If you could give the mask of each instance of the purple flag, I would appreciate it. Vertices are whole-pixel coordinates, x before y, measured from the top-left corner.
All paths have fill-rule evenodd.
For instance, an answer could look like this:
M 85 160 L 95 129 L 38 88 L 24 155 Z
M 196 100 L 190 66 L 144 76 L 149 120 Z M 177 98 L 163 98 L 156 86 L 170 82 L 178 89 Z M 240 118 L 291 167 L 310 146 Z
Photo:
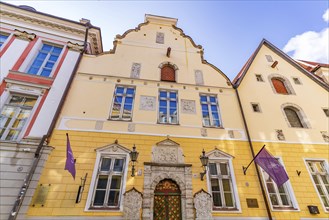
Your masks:
M 72 151 L 70 144 L 69 137 L 67 133 L 66 132 L 67 140 L 67 144 L 66 159 L 65 170 L 68 170 L 70 172 L 74 179 L 75 179 L 76 170 L 75 169 L 75 163 Z
M 259 153 L 257 155 L 254 160 L 272 179 L 277 185 L 279 187 L 285 183 L 289 178 L 284 168 L 278 161 L 275 157 L 274 157 L 263 147 Z

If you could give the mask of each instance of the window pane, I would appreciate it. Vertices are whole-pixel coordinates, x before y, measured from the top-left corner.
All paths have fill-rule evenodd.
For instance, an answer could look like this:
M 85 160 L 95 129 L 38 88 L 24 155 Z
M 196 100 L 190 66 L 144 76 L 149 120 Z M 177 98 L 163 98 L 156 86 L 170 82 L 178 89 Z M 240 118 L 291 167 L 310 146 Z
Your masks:
M 209 166 L 210 174 L 213 175 L 217 175 L 217 168 L 215 163 L 210 163 Z
M 291 127 L 303 127 L 303 124 L 302 124 L 300 119 L 296 110 L 286 107 L 288 108 L 284 108 L 284 111 Z
M 120 189 L 121 187 L 121 176 L 112 176 L 111 185 L 111 190 L 114 189 Z
M 108 199 L 108 206 L 118 206 L 119 196 L 119 191 L 110 191 Z
M 40 75 L 43 76 L 50 76 L 51 70 L 43 69 Z
M 109 171 L 110 170 L 111 160 L 110 158 L 103 158 L 102 160 L 101 167 L 101 171 Z
M 97 186 L 97 189 L 106 189 L 107 187 L 108 176 L 106 175 L 99 175 Z
M 124 92 L 124 87 L 117 87 L 116 90 L 116 94 L 123 94 Z
M 277 196 L 274 194 L 270 194 L 270 198 L 272 203 L 272 205 L 279 205 Z
M 9 130 L 9 132 L 6 138 L 4 139 L 7 140 L 14 140 L 18 137 L 20 130 Z
M 176 99 L 177 94 L 175 93 L 177 92 L 170 92 L 170 98 L 172 99 Z
M 269 193 L 275 193 L 275 189 L 273 183 L 267 183 L 266 186 L 267 184 L 267 188 Z
M 223 190 L 227 192 L 227 191 L 230 192 L 231 190 L 230 181 L 227 179 L 223 179 L 222 182 L 223 186 Z
M 216 103 L 216 98 L 211 96 L 210 97 L 210 102 L 212 103 Z
M 114 168 L 113 170 L 118 172 L 122 172 L 123 168 L 124 160 L 122 159 L 115 159 Z
M 170 108 L 175 108 L 176 110 L 177 105 L 176 101 L 170 101 Z
M 103 206 L 104 202 L 105 195 L 105 191 L 103 190 L 96 190 L 94 201 L 93 205 L 98 206 Z
M 222 207 L 222 203 L 220 193 L 212 193 L 213 197 L 213 202 L 214 206 L 221 207 Z
M 134 88 L 127 88 L 127 90 L 126 94 L 130 96 L 132 96 L 134 93 Z
M 200 96 L 201 103 L 202 102 L 207 102 L 207 97 L 205 96 Z
M 220 170 L 222 175 L 228 175 L 228 173 L 227 164 L 225 163 L 220 163 Z
M 286 195 L 280 195 L 281 199 L 283 205 L 288 206 L 289 204 L 288 199 Z
M 166 109 L 167 105 L 167 101 L 163 100 L 160 100 L 160 107 L 165 107 Z
M 224 193 L 225 199 L 225 203 L 227 207 L 233 207 L 234 206 L 233 203 L 233 198 L 231 193 Z
M 166 98 L 167 96 L 167 92 L 163 91 L 160 91 L 160 98 Z
M 218 179 L 211 179 L 211 183 L 212 191 L 220 191 L 220 189 Z

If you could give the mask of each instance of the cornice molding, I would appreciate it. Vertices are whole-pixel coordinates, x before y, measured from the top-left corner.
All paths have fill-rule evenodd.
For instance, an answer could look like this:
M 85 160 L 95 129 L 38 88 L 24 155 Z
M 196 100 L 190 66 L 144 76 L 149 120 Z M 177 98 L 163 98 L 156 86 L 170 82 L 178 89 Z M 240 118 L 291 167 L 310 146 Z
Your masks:
M 84 48 L 84 45 L 81 45 L 77 43 L 75 44 L 69 41 L 68 41 L 67 45 L 68 49 L 73 51 L 82 52 Z
M 36 36 L 36 34 L 25 32 L 27 31 L 20 31 L 16 29 L 15 28 L 14 34 L 18 39 L 30 41 L 34 40 Z
M 1 10 L 0 13 L 1 17 L 6 17 L 34 24 L 45 27 L 50 28 L 61 31 L 68 32 L 75 34 L 77 34 L 83 36 L 85 35 L 85 30 L 83 29 L 74 28 L 59 24 L 52 22 L 46 21 L 35 17 L 31 17 L 11 12 L 3 10 Z M 91 39 L 91 45 L 93 46 L 95 53 L 100 53 L 99 46 L 98 48 L 97 38 L 96 34 L 92 33 L 87 34 Z

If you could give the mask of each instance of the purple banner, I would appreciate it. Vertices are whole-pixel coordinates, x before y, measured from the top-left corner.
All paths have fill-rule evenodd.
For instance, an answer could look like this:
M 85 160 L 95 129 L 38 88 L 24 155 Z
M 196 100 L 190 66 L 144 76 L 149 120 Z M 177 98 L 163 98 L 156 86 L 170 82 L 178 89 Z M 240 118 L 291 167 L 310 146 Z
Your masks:
M 277 159 L 270 154 L 264 147 L 261 150 L 257 155 L 254 160 L 272 179 L 277 185 L 279 187 L 285 183 L 289 178 L 283 166 L 279 163 Z
M 73 153 L 71 148 L 68 134 L 66 134 L 67 138 L 67 144 L 66 159 L 65 170 L 68 170 L 70 172 L 74 179 L 75 179 L 76 172 L 75 167 L 75 163 Z

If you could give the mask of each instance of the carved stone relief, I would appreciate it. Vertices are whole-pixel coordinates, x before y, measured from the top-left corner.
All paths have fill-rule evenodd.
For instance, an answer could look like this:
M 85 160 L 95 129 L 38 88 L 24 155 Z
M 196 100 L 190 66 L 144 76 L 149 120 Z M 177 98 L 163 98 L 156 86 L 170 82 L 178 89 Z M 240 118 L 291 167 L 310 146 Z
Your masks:
M 278 129 L 277 128 L 276 133 L 278 140 L 283 141 L 285 140 L 285 137 L 282 130 Z
M 196 219 L 199 220 L 203 219 L 211 220 L 212 218 L 212 213 L 211 215 L 212 207 L 212 202 L 211 195 L 206 192 L 203 189 L 195 194 L 194 201 L 194 206 L 196 210 Z
M 233 130 L 229 130 L 228 133 L 229 137 L 231 138 L 235 138 L 234 133 L 234 131 Z
M 207 135 L 207 129 L 203 128 L 201 128 L 201 136 L 206 137 Z
M 128 126 L 128 131 L 130 132 L 134 132 L 135 130 L 135 124 L 133 123 L 129 123 Z
M 150 96 L 141 96 L 140 99 L 140 110 L 153 111 L 155 111 L 156 107 L 156 97 Z
M 163 44 L 164 44 L 164 33 L 160 32 L 157 32 L 156 37 L 156 43 Z
M 159 163 L 167 163 L 171 164 L 180 163 L 184 163 L 184 158 L 182 150 L 179 145 L 175 142 L 169 139 L 165 140 L 158 143 L 152 149 L 152 162 Z
M 200 70 L 195 70 L 195 80 L 197 85 L 203 85 L 204 84 L 203 75 L 202 71 Z
M 142 205 L 142 194 L 134 188 L 130 189 L 132 190 L 127 191 L 124 195 L 124 205 L 123 209 L 124 219 L 129 220 L 136 219 L 140 219 L 140 212 Z
M 192 114 L 196 114 L 196 112 L 195 101 L 193 100 L 188 100 L 182 99 L 181 102 L 181 112 L 183 113 Z
M 140 78 L 140 76 L 141 64 L 139 63 L 134 63 L 132 64 L 131 73 L 131 78 Z

